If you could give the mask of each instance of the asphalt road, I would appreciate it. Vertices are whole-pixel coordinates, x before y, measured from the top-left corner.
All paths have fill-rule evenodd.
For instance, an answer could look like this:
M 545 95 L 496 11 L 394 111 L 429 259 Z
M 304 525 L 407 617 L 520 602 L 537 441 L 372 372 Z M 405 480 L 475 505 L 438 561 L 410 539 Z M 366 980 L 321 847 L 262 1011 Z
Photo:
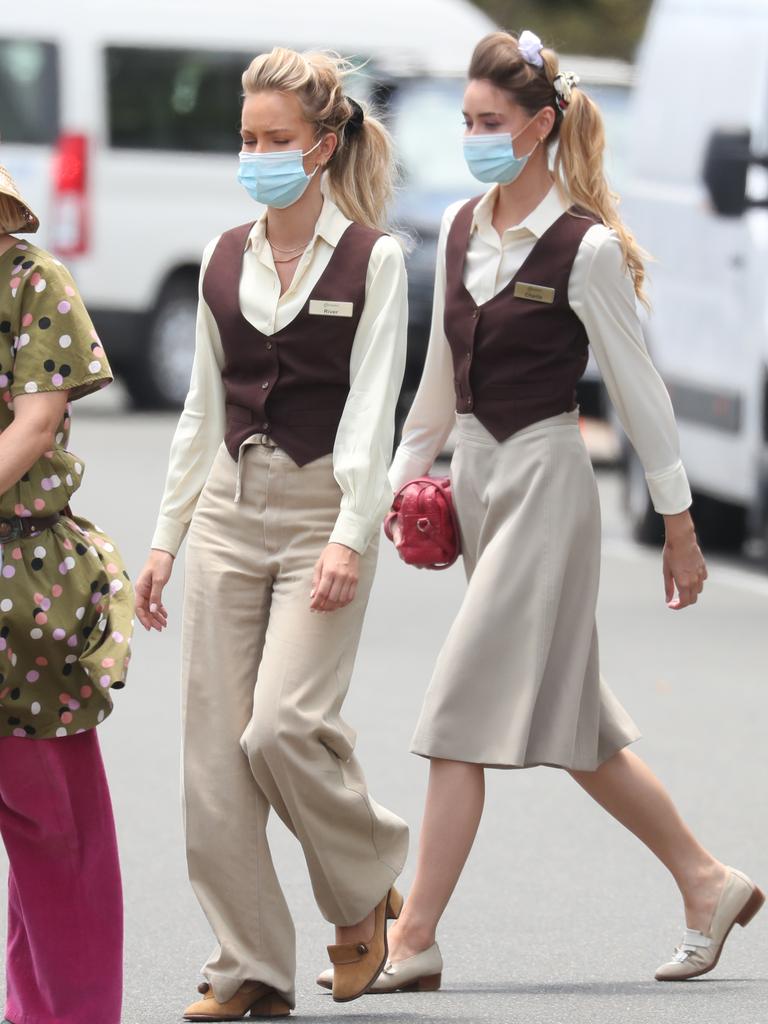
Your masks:
M 768 1019 L 768 911 L 744 931 L 736 929 L 715 975 L 683 986 L 654 983 L 653 972 L 681 937 L 682 913 L 672 881 L 642 846 L 594 805 L 563 772 L 540 770 L 489 773 L 487 808 L 476 846 L 438 937 L 446 961 L 441 993 L 371 997 L 340 1007 L 313 984 L 332 932 L 315 909 L 299 847 L 278 821 L 271 823 L 274 856 L 299 928 L 298 1018 L 308 1022 L 339 1018 L 358 1024 L 415 1021 L 527 1024 L 647 1024 L 757 1024 Z M 696 608 L 675 615 L 663 606 L 659 553 L 641 550 L 626 539 L 615 475 L 600 475 L 606 543 L 599 617 L 604 675 L 642 727 L 645 737 L 635 748 L 668 784 L 693 828 L 718 856 L 768 885 L 768 759 L 766 755 L 768 577 L 741 563 L 712 562 L 705 597 Z M 172 618 L 167 635 L 137 636 L 129 687 L 117 696 L 118 709 L 101 730 L 121 839 L 127 913 L 125 1024 L 171 1024 L 194 995 L 199 966 L 213 944 L 186 880 L 179 805 L 179 627 L 182 575 L 180 563 L 166 599 Z M 384 546 L 346 716 L 359 732 L 358 747 L 374 796 L 407 818 L 417 836 L 426 779 L 427 763 L 408 753 L 409 738 L 434 658 L 463 590 L 462 570 L 433 574 L 410 571 Z M 77 506 L 117 538 L 134 575 L 143 563 L 160 494 L 173 416 L 124 416 L 98 401 L 75 422 L 73 447 L 89 466 Z M 401 882 L 407 892 L 413 860 Z

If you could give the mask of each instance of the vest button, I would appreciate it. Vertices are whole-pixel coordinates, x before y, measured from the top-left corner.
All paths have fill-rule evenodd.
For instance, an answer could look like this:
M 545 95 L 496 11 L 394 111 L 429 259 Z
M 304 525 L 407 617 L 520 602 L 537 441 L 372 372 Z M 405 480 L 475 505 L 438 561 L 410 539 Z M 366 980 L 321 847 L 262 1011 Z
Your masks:
M 272 343 L 268 341 L 266 344 L 266 348 L 267 350 L 271 350 L 273 348 L 273 344 Z
M 265 390 L 269 388 L 269 382 L 263 382 L 261 386 L 263 390 Z
M 468 409 L 472 407 L 473 402 L 472 398 L 467 398 L 466 403 Z
M 269 431 L 270 427 L 269 423 L 266 422 L 261 425 L 261 429 L 265 432 Z
M 480 313 L 480 312 L 479 308 L 475 307 L 473 310 L 472 315 L 473 319 L 477 319 L 479 317 Z

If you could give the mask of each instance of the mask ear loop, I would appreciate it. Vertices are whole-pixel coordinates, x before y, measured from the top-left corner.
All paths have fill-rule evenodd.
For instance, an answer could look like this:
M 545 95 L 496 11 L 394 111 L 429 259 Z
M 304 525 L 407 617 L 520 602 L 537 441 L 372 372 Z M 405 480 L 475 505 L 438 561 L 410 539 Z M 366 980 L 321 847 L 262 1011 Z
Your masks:
M 541 111 L 537 111 L 521 129 L 513 136 L 511 136 L 511 142 L 513 155 L 517 159 L 529 159 L 540 145 L 545 141 L 545 137 L 538 137 L 533 147 L 528 154 L 519 157 L 515 154 L 514 145 L 515 140 L 521 136 L 534 121 Z
M 325 132 L 310 149 L 302 153 L 302 160 L 320 146 L 326 136 L 332 134 L 331 132 Z M 317 163 L 314 169 L 308 176 L 310 180 L 311 180 L 319 169 L 323 170 L 328 165 Z

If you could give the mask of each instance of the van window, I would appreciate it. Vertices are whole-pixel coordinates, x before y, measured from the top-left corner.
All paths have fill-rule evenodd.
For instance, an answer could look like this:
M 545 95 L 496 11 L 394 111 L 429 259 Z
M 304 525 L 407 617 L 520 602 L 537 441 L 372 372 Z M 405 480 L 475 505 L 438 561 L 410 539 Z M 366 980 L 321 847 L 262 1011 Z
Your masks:
M 394 136 L 405 185 L 410 189 L 452 193 L 465 191 L 469 194 L 476 190 L 477 182 L 472 177 L 463 158 L 462 141 L 464 130 L 461 111 L 466 82 L 464 78 L 450 78 L 440 79 L 415 78 L 400 80 L 390 101 L 390 126 Z
M 117 148 L 231 153 L 239 148 L 238 130 L 240 117 L 241 76 L 254 54 L 228 52 L 109 47 L 106 52 L 109 105 L 109 144 Z
M 54 45 L 36 40 L 0 39 L 0 143 L 52 144 L 58 136 L 59 115 L 58 110 L 58 50 Z
M 589 96 L 599 107 L 604 120 L 606 139 L 605 168 L 612 189 L 622 191 L 628 176 L 627 165 L 627 157 L 631 139 L 630 128 L 630 104 L 631 96 L 629 87 L 625 86 L 599 84 L 595 86 L 585 81 L 583 88 Z

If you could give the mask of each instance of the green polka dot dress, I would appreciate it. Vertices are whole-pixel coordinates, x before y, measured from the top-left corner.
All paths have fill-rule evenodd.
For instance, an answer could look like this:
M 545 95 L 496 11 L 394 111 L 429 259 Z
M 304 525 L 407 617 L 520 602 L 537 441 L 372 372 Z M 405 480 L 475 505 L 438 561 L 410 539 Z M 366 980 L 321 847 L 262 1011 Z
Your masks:
M 69 735 L 97 726 L 112 710 L 111 690 L 123 687 L 129 660 L 133 618 L 133 591 L 117 547 L 102 531 L 78 515 L 64 515 L 54 526 L 31 537 L 0 543 L 0 736 L 46 738 Z M 12 424 L 14 399 L 21 395 L 66 390 L 74 400 L 106 386 L 113 378 L 104 351 L 68 271 L 55 257 L 26 242 L 18 242 L 0 256 L 0 434 Z M 0 495 L 0 517 L 45 517 L 65 509 L 82 481 L 83 461 L 67 450 L 72 406 L 68 404 L 53 446 L 13 487 Z

